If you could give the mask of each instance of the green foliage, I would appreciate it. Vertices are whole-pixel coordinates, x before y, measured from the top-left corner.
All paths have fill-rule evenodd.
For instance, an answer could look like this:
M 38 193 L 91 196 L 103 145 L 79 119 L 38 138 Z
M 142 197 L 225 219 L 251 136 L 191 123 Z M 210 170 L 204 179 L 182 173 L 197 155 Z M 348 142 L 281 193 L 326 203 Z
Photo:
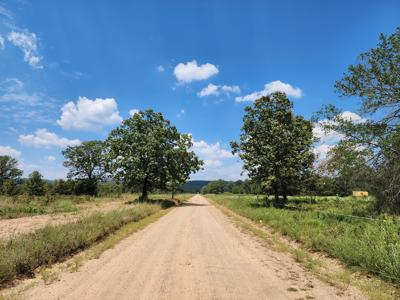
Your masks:
M 342 140 L 334 147 L 329 152 L 326 161 L 320 165 L 320 169 L 334 179 L 335 193 L 341 196 L 345 196 L 350 194 L 355 190 L 371 191 L 370 187 L 373 171 L 368 162 L 372 158 L 372 154 L 369 149 L 360 147 L 352 141 L 346 140 Z
M 70 179 L 66 181 L 62 179 L 58 180 L 57 179 L 54 183 L 54 191 L 56 194 L 63 195 L 72 195 L 74 192 L 74 182 L 71 180 Z
M 336 82 L 335 86 L 338 92 L 343 96 L 357 96 L 361 98 L 363 111 L 369 113 L 373 113 L 383 109 L 390 109 L 384 120 L 387 122 L 393 119 L 398 119 L 400 115 L 400 26 L 393 35 L 387 36 L 383 34 L 380 35 L 380 42 L 377 47 L 363 53 L 359 57 L 360 63 L 348 66 L 348 72 L 341 80 Z
M 265 191 L 272 190 L 276 200 L 279 201 L 279 195 L 283 195 L 283 201 L 286 201 L 287 195 L 298 189 L 301 184 L 310 174 L 314 156 L 311 150 L 313 139 L 311 122 L 306 120 L 302 117 L 294 115 L 293 111 L 292 104 L 284 93 L 279 92 L 257 99 L 252 106 L 245 107 L 246 114 L 243 120 L 242 133 L 240 137 L 240 143 L 232 142 L 233 153 L 238 153 L 240 157 L 244 162 L 244 168 L 248 173 L 249 177 L 256 182 L 259 182 Z
M 362 112 L 374 114 L 374 119 L 363 122 L 355 122 L 343 118 L 338 109 L 331 105 L 325 108 L 321 114 L 327 119 L 325 126 L 328 131 L 333 130 L 343 134 L 348 142 L 368 150 L 373 155 L 369 162 L 371 179 L 370 187 L 377 199 L 377 208 L 392 213 L 400 213 L 400 163 L 399 159 L 400 151 L 399 135 L 400 101 L 400 27 L 394 34 L 387 36 L 382 34 L 378 46 L 360 55 L 360 62 L 356 65 L 350 65 L 347 74 L 335 84 L 337 91 L 343 96 L 358 96 L 362 102 Z M 361 172 L 366 169 L 363 166 Z
M 381 276 L 384 280 L 400 284 L 400 218 L 381 216 L 372 220 L 345 215 L 358 211 L 365 211 L 368 207 L 369 200 L 364 200 L 348 198 L 335 200 L 330 198 L 318 198 L 313 202 L 308 202 L 306 198 L 294 197 L 287 202 L 291 209 L 280 209 L 262 206 L 255 197 L 242 197 L 223 195 L 208 196 L 218 203 L 223 205 L 241 215 L 258 222 L 262 222 L 282 233 L 302 243 L 310 249 L 322 251 L 343 261 L 350 266 L 355 266 L 367 272 Z M 305 205 L 307 209 L 300 205 Z
M 249 180 L 228 181 L 220 180 L 215 180 L 217 181 L 212 181 L 202 188 L 201 191 L 204 194 L 218 194 L 226 192 L 230 193 L 239 194 L 258 194 L 262 193 L 260 185 L 256 183 Z
M 98 195 L 101 196 L 113 196 L 118 197 L 122 194 L 123 190 L 123 186 L 121 184 L 113 182 L 105 182 L 98 185 L 99 190 Z
M 9 156 L 0 156 L 0 194 L 6 194 L 13 195 L 16 190 L 15 188 L 20 179 L 22 172 L 17 166 L 18 164 L 17 160 Z
M 44 195 L 45 191 L 45 183 L 42 178 L 44 178 L 43 177 L 40 172 L 36 171 L 35 171 L 30 174 L 28 179 L 26 182 L 26 186 L 28 194 L 32 196 L 40 196 Z
M 202 167 L 203 163 L 196 155 L 193 151 L 188 151 L 193 145 L 191 136 L 186 134 L 180 134 L 180 137 L 176 143 L 176 145 L 166 153 L 167 157 L 168 165 L 168 180 L 166 184 L 167 189 L 171 191 L 173 199 L 179 187 L 185 183 L 189 178 L 190 174 L 197 172 Z
M 123 182 L 125 186 L 141 188 L 141 199 L 147 199 L 149 192 L 155 189 L 166 190 L 169 182 L 171 187 L 175 188 L 186 180 L 190 173 L 199 169 L 201 165 L 201 161 L 195 156 L 193 152 L 187 151 L 191 144 L 190 137 L 179 133 L 175 126 L 171 125 L 169 120 L 164 119 L 161 113 L 156 113 L 151 110 L 146 110 L 133 115 L 130 119 L 124 120 L 122 124 L 111 132 L 106 142 L 110 169 L 118 182 Z
M 97 193 L 97 182 L 105 178 L 106 172 L 106 162 L 104 152 L 104 146 L 102 141 L 86 141 L 77 146 L 68 146 L 62 153 L 66 159 L 63 165 L 69 169 L 68 178 L 73 178 L 77 180 L 77 194 L 85 193 L 83 194 L 96 195 Z
M 68 256 L 97 242 L 126 224 L 132 222 L 136 222 L 158 211 L 161 207 L 154 205 L 150 205 L 142 204 L 128 210 L 115 211 L 105 214 L 96 213 L 75 223 L 53 226 L 48 226 L 33 233 L 21 235 L 6 243 L 0 244 L 0 284 L 22 275 L 32 276 L 36 268 L 56 262 Z

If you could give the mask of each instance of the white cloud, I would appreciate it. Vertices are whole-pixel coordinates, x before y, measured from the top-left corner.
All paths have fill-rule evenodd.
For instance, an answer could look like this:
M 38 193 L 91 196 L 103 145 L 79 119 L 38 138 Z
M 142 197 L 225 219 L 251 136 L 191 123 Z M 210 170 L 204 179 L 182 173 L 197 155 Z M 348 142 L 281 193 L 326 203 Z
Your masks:
M 140 112 L 139 111 L 138 109 L 132 109 L 130 110 L 129 111 L 129 115 L 132 116 Z
M 362 123 L 366 121 L 367 120 L 363 118 L 359 115 L 353 112 L 349 111 L 344 111 L 338 116 L 341 118 L 346 121 L 351 121 L 355 123 Z
M 37 38 L 35 33 L 31 33 L 27 31 L 25 32 L 19 32 L 13 31 L 8 34 L 8 39 L 14 46 L 18 47 L 23 51 L 24 55 L 24 61 L 26 62 L 34 68 L 40 69 L 44 67 L 41 64 L 42 57 L 39 56 L 37 46 Z
M 331 145 L 325 144 L 321 144 L 317 146 L 313 149 L 313 151 L 316 157 L 317 164 L 322 161 L 323 161 L 327 158 L 328 152 L 335 146 Z
M 241 91 L 239 86 L 235 85 L 236 86 L 231 86 L 223 85 L 221 88 L 223 92 L 228 93 L 234 93 L 239 94 Z
M 34 134 L 24 135 L 19 135 L 19 141 L 22 145 L 27 146 L 31 146 L 39 148 L 44 148 L 59 147 L 63 148 L 67 146 L 74 146 L 78 145 L 82 142 L 77 139 L 70 139 L 59 137 L 54 133 L 47 131 L 49 130 L 44 128 L 42 129 L 37 129 Z
M 57 159 L 53 156 L 48 156 L 45 158 L 49 161 L 54 161 Z
M 5 40 L 3 36 L 1 34 L 0 37 L 0 49 L 4 49 L 5 45 Z
M 39 102 L 41 97 L 38 93 L 30 93 L 26 92 L 23 82 L 16 78 L 8 78 L 0 83 L 0 102 L 16 102 L 25 104 L 32 105 Z
M 333 125 L 337 122 L 324 119 L 317 122 L 319 123 L 314 123 L 313 132 L 314 137 L 318 138 L 322 144 L 323 143 L 332 144 L 337 143 L 344 138 L 344 135 L 334 130 L 324 130 L 324 126 L 329 125 Z M 359 115 L 353 112 L 349 111 L 345 111 L 339 114 L 338 118 L 356 123 L 362 123 L 367 121 Z
M 91 131 L 96 130 L 100 130 L 106 126 L 118 124 L 122 122 L 122 119 L 119 113 L 115 99 L 111 98 L 96 98 L 94 101 L 85 97 L 79 97 L 77 103 L 69 102 L 62 107 L 62 114 L 60 118 L 57 122 L 63 129 L 89 130 Z
M 21 156 L 21 152 L 9 146 L 0 146 L 0 155 L 3 156 L 10 156 L 15 158 L 19 158 Z
M 232 154 L 230 150 L 225 149 L 221 146 L 219 142 L 212 144 L 207 143 L 203 140 L 197 141 L 193 141 L 193 145 L 192 149 L 204 162 L 203 170 L 200 171 L 192 176 L 191 179 L 203 179 L 212 180 L 219 179 L 232 180 L 236 180 L 242 178 L 241 174 L 242 164 L 237 157 Z
M 161 73 L 165 71 L 165 67 L 164 69 L 163 65 L 158 65 L 157 68 L 156 68 L 159 73 Z
M 234 158 L 233 154 L 229 151 L 225 149 L 221 148 L 221 146 L 219 142 L 218 142 L 214 144 L 209 144 L 203 140 L 199 141 L 200 142 L 193 141 L 193 146 L 192 148 L 195 152 L 201 159 L 210 160 L 224 159 L 229 158 Z
M 12 12 L 5 7 L 4 4 L 0 3 L 0 15 L 2 15 L 8 18 L 12 19 L 13 17 L 13 16 Z
M 186 63 L 180 63 L 174 67 L 174 74 L 178 80 L 183 83 L 187 83 L 200 80 L 205 80 L 219 73 L 218 69 L 215 65 L 208 63 L 200 65 L 197 64 L 196 60 Z
M 210 82 L 207 87 L 203 88 L 198 94 L 199 97 L 203 97 L 212 95 L 217 96 L 219 96 L 220 93 L 219 88 L 218 86 L 211 83 Z
M 302 96 L 302 91 L 299 87 L 294 87 L 288 83 L 281 82 L 280 80 L 276 80 L 278 81 L 273 81 L 264 85 L 264 89 L 260 91 L 257 91 L 247 95 L 243 96 L 239 96 L 234 99 L 238 102 L 253 101 L 254 101 L 262 97 L 278 91 L 286 93 L 287 96 L 295 98 L 301 98 Z
M 219 96 L 221 93 L 222 92 L 227 93 L 225 94 L 236 93 L 236 94 L 240 93 L 240 89 L 239 86 L 216 85 L 215 85 L 211 83 L 206 87 L 204 88 L 199 92 L 196 94 L 200 97 L 211 96 L 211 95 L 215 96 Z

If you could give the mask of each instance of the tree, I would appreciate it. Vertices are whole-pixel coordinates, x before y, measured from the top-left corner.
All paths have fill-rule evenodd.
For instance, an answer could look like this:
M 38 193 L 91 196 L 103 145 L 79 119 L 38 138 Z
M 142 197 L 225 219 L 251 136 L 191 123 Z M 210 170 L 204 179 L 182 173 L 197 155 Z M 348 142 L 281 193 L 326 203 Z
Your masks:
M 187 134 L 181 134 L 180 138 L 177 142 L 176 146 L 171 149 L 167 152 L 168 168 L 168 180 L 166 184 L 172 195 L 172 199 L 174 199 L 174 196 L 178 188 L 186 182 L 189 178 L 191 174 L 196 172 L 200 170 L 203 163 L 196 155 L 193 151 L 188 151 L 193 145 L 191 136 Z
M 30 174 L 26 184 L 28 194 L 32 196 L 41 196 L 45 194 L 45 183 L 42 178 L 43 178 L 42 174 L 37 171 L 35 171 Z
M 397 137 L 399 132 L 400 108 L 400 27 L 390 36 L 380 34 L 380 41 L 376 48 L 371 49 L 359 56 L 359 63 L 348 66 L 348 71 L 343 78 L 335 83 L 336 91 L 342 96 L 356 96 L 362 100 L 361 113 L 371 114 L 374 118 L 365 122 L 354 123 L 340 117 L 340 110 L 332 106 L 325 108 L 321 114 L 329 121 L 326 125 L 327 130 L 334 130 L 343 134 L 347 140 L 361 147 L 366 147 L 374 154 L 369 164 L 374 170 L 375 181 L 372 187 L 377 200 L 378 209 L 384 209 L 389 212 L 400 212 L 400 163 L 399 159 L 400 149 Z
M 311 150 L 313 139 L 311 122 L 300 116 L 293 115 L 292 104 L 284 93 L 277 92 L 267 96 L 263 97 L 255 101 L 253 105 L 245 108 L 246 113 L 243 120 L 242 132 L 240 136 L 240 142 L 231 142 L 232 149 L 234 154 L 238 153 L 240 157 L 244 162 L 243 168 L 248 172 L 248 176 L 256 182 L 260 183 L 264 190 L 272 189 L 277 204 L 282 205 L 286 202 L 288 194 L 294 191 L 301 181 L 305 179 L 310 174 L 314 156 Z M 281 201 L 279 195 L 283 195 L 283 199 Z
M 20 178 L 23 172 L 17 167 L 18 163 L 16 159 L 9 156 L 0 156 L 0 193 L 4 193 L 10 190 L 10 186 L 11 186 L 15 187 L 16 183 L 20 180 Z M 4 186 L 6 183 L 7 191 L 4 190 L 5 186 Z
M 400 27 L 398 27 L 393 35 L 387 36 L 383 34 L 380 35 L 380 42 L 377 47 L 363 53 L 359 57 L 360 63 L 348 66 L 348 73 L 340 80 L 335 83 L 335 87 L 338 93 L 342 96 L 357 96 L 361 98 L 362 102 L 362 110 L 366 113 L 374 113 L 386 109 L 386 114 L 383 120 L 386 123 L 395 120 L 397 124 L 400 114 Z
M 201 192 L 204 194 L 212 193 L 214 194 L 218 194 L 223 193 L 229 191 L 228 188 L 228 184 L 226 181 L 219 179 L 221 180 L 212 181 L 202 188 Z
M 106 142 L 108 151 L 108 157 L 111 169 L 114 174 L 116 180 L 124 183 L 124 185 L 131 187 L 138 187 L 141 191 L 140 200 L 147 200 L 149 192 L 155 189 L 167 189 L 167 182 L 181 182 L 191 172 L 197 170 L 200 162 L 193 153 L 188 152 L 189 141 L 188 136 L 180 134 L 175 126 L 171 125 L 169 120 L 164 119 L 161 113 L 156 113 L 152 110 L 145 110 L 133 115 L 130 119 L 124 120 L 120 126 L 111 132 Z M 183 162 L 184 164 L 180 170 L 178 165 Z
M 68 146 L 62 153 L 66 159 L 63 165 L 69 169 L 67 177 L 71 179 L 72 178 L 78 180 L 76 185 L 78 194 L 86 194 L 97 195 L 97 186 L 98 182 L 104 179 L 106 174 L 106 163 L 104 153 L 104 147 L 103 142 L 95 140 L 93 141 L 87 141 L 77 146 Z
M 343 140 L 329 151 L 327 159 L 321 166 L 330 177 L 334 178 L 334 185 L 335 193 L 341 196 L 347 196 L 354 190 L 370 190 L 370 179 L 373 172 L 368 162 L 372 155 L 368 148 L 361 147 L 349 140 Z

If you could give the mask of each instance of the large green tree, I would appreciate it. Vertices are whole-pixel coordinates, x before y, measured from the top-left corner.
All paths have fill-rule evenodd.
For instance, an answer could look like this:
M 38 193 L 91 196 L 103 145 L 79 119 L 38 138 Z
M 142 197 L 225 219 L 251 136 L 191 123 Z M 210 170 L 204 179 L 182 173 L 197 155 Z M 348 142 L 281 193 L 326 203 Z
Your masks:
M 104 179 L 107 173 L 104 145 L 102 141 L 95 140 L 93 141 L 86 141 L 79 145 L 75 146 L 69 146 L 61 152 L 65 156 L 64 166 L 68 168 L 68 172 L 67 177 L 78 181 L 77 186 L 79 189 L 78 193 L 97 194 L 97 186 L 98 182 Z
M 16 159 L 9 156 L 0 156 L 0 193 L 4 193 L 8 192 L 5 190 L 10 190 L 8 186 L 12 185 L 14 187 L 19 180 L 23 172 L 18 167 L 18 162 Z M 6 184 L 7 188 L 7 189 L 5 187 Z
M 253 105 L 245 108 L 246 113 L 243 120 L 242 132 L 240 138 L 240 142 L 231 142 L 232 149 L 234 154 L 238 153 L 244 163 L 243 168 L 248 172 L 248 176 L 256 182 L 259 182 L 266 191 L 271 190 L 275 197 L 276 204 L 282 204 L 287 200 L 287 195 L 297 188 L 306 177 L 310 174 L 312 165 L 314 158 L 311 148 L 313 142 L 312 129 L 312 123 L 300 116 L 296 116 L 293 112 L 293 106 L 291 102 L 284 93 L 278 92 L 265 96 L 255 101 Z M 284 197 L 281 201 L 279 196 Z
M 175 126 L 171 125 L 170 121 L 164 118 L 161 113 L 157 113 L 152 110 L 147 110 L 138 112 L 128 119 L 124 120 L 120 126 L 111 132 L 106 142 L 111 169 L 117 180 L 123 182 L 126 186 L 141 189 L 141 200 L 147 200 L 149 192 L 155 189 L 167 189 L 169 183 L 183 182 L 191 172 L 198 170 L 201 163 L 193 153 L 188 150 L 191 145 L 188 136 L 180 134 Z
M 343 134 L 345 139 L 368 149 L 374 154 L 369 163 L 374 168 L 376 181 L 371 185 L 377 198 L 378 208 L 391 212 L 400 212 L 400 146 L 398 142 L 400 114 L 400 26 L 392 35 L 380 34 L 378 46 L 360 55 L 357 64 L 350 65 L 347 72 L 335 85 L 336 91 L 342 96 L 357 96 L 361 101 L 361 112 L 373 116 L 367 122 L 354 123 L 341 117 L 340 110 L 332 106 L 325 107 L 322 114 L 328 121 L 326 125 L 327 130 L 334 130 Z

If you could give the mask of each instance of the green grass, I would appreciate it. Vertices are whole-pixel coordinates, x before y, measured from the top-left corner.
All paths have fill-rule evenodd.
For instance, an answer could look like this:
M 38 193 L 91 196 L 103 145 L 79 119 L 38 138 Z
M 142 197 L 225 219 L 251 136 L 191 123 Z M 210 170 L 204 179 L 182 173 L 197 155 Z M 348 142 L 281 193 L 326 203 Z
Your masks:
M 35 232 L 18 236 L 4 244 L 0 244 L 0 284 L 11 280 L 18 276 L 32 276 L 38 267 L 52 264 L 94 244 L 115 232 L 124 225 L 132 222 L 136 222 L 160 211 L 160 205 L 139 204 L 130 209 L 114 211 L 104 214 L 96 213 L 75 223 L 70 223 L 62 225 L 48 226 Z
M 263 222 L 282 234 L 290 237 L 303 244 L 307 249 L 322 251 L 333 257 L 340 259 L 348 265 L 379 276 L 386 281 L 400 285 L 400 217 L 376 216 L 373 220 L 354 217 L 364 213 L 368 216 L 369 200 L 351 203 L 357 199 L 316 199 L 314 203 L 305 203 L 301 201 L 302 205 L 307 205 L 307 209 L 296 209 L 291 206 L 298 206 L 297 200 L 292 198 L 288 204 L 289 208 L 283 209 L 263 206 L 261 199 L 257 200 L 255 196 L 219 195 L 208 195 L 209 198 L 241 215 L 258 222 Z

